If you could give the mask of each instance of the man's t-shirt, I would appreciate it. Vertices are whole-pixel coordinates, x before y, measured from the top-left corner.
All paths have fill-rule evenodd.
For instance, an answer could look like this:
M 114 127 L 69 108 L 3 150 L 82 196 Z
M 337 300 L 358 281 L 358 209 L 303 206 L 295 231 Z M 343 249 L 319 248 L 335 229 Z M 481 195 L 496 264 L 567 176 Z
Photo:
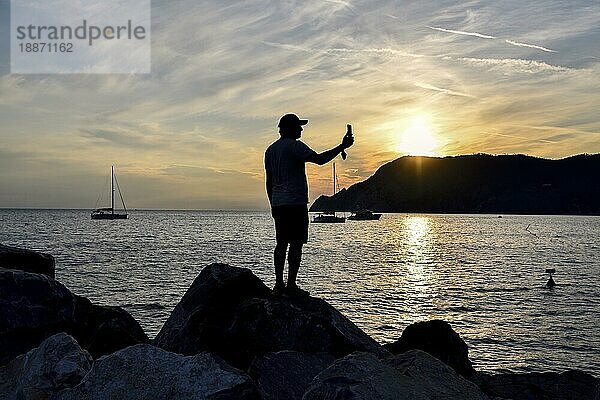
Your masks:
M 301 141 L 290 138 L 280 138 L 269 146 L 265 153 L 265 168 L 268 174 L 270 172 L 272 179 L 272 197 L 271 206 L 302 204 L 308 204 L 308 187 L 305 169 L 305 162 L 316 152 Z

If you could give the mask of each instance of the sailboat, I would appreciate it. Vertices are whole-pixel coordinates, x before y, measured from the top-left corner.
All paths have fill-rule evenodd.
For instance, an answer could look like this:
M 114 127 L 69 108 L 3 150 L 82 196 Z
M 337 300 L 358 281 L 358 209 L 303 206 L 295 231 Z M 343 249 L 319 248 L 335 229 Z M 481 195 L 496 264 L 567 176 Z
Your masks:
M 111 166 L 111 207 L 101 208 L 94 209 L 91 213 L 91 219 L 101 219 L 105 220 L 122 219 L 127 219 L 128 216 L 127 211 L 122 194 L 121 193 L 119 185 L 114 173 L 114 166 Z M 115 190 L 115 181 L 116 183 L 116 188 L 118 191 L 123 207 L 123 212 L 115 212 L 114 204 Z
M 314 216 L 312 222 L 315 223 L 344 223 L 347 219 L 344 217 L 340 217 L 336 215 L 335 211 L 331 211 L 327 212 L 323 212 L 316 216 Z M 337 164 L 333 163 L 333 195 L 335 195 L 337 191 L 336 188 L 337 179 L 336 172 L 336 165 Z
M 374 213 L 370 210 L 366 209 L 357 209 L 359 210 L 353 212 L 348 218 L 348 220 L 362 221 L 367 220 L 379 220 L 383 214 L 379 213 Z

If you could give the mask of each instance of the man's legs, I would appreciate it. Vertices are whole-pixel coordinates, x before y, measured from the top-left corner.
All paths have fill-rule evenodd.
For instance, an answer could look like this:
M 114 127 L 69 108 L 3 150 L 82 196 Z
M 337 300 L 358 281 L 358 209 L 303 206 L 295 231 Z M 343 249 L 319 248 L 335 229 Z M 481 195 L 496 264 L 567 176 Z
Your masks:
M 285 262 L 287 248 L 288 246 L 288 242 L 281 241 L 277 241 L 274 253 L 274 263 L 276 279 L 276 287 L 284 288 L 284 282 L 283 278 Z M 290 250 L 291 253 L 291 247 Z
M 288 274 L 287 287 L 296 286 L 296 280 L 298 272 L 300 267 L 302 251 L 303 241 L 295 241 L 290 243 L 288 258 Z

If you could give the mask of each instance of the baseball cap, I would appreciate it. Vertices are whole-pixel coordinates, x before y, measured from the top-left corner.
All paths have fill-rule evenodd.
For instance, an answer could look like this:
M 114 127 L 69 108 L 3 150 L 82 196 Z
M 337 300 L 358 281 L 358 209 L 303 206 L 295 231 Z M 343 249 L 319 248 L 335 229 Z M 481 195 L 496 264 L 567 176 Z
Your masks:
M 305 125 L 310 121 L 307 119 L 300 119 L 296 114 L 290 113 L 282 116 L 279 121 L 278 126 L 279 127 L 292 126 Z

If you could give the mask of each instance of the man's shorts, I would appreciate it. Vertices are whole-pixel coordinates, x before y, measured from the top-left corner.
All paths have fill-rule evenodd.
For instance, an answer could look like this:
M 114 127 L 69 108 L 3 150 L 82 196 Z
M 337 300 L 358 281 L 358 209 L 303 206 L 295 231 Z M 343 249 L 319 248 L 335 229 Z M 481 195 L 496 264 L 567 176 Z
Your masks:
M 275 221 L 276 237 L 277 242 L 298 242 L 307 243 L 308 237 L 308 228 L 309 224 L 308 213 L 308 209 L 306 204 L 302 204 L 298 205 L 290 205 L 272 206 L 272 215 Z

